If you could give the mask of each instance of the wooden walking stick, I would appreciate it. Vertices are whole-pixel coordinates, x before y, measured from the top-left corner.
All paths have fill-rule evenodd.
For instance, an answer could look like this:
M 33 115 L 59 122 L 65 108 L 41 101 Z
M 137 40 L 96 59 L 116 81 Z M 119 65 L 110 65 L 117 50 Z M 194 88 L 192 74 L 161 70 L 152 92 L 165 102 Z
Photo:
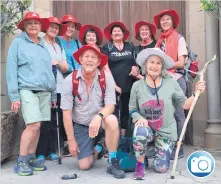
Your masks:
M 189 110 L 187 117 L 184 123 L 184 125 L 182 129 L 181 134 L 179 138 L 179 142 L 178 140 L 177 145 L 175 156 L 175 157 L 174 161 L 171 175 L 171 179 L 174 179 L 175 177 L 175 172 L 177 164 L 178 156 L 178 155 L 183 138 L 191 115 L 197 101 L 199 97 L 200 93 L 200 92 L 198 89 L 195 95 L 194 99 Z M 204 73 L 205 73 L 209 64 L 216 60 L 216 55 L 214 55 L 213 59 L 209 61 L 206 62 L 202 70 L 201 71 L 196 73 L 191 71 L 190 72 L 197 74 L 200 76 L 200 81 L 203 81 L 204 77 Z

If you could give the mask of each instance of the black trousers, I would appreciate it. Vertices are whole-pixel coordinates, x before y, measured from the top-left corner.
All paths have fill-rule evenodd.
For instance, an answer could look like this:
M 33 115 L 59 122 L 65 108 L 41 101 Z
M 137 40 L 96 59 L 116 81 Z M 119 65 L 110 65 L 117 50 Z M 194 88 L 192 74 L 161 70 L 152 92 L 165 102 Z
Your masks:
M 46 121 L 41 123 L 40 134 L 40 136 L 37 148 L 36 153 L 37 156 L 42 155 L 47 156 L 52 153 L 54 153 L 56 152 L 57 138 L 57 132 L 56 117 L 56 113 L 55 109 L 51 109 L 51 121 Z
M 41 125 L 40 132 L 40 136 L 37 148 L 36 153 L 37 156 L 41 155 L 48 156 L 49 154 L 54 153 L 56 152 L 57 144 L 57 126 L 56 109 L 51 108 L 51 121 L 49 122 L 42 122 Z M 60 101 L 61 97 L 59 93 L 57 96 L 58 115 L 59 121 L 60 139 L 61 140 L 67 139 L 63 124 L 63 118 L 62 111 L 60 108 Z
M 120 124 L 121 129 L 126 129 L 126 131 L 128 127 L 129 115 L 129 106 L 130 92 L 125 92 L 120 95 L 120 100 L 115 107 L 114 115 L 116 115 L 119 121 L 119 111 L 120 111 L 120 122 L 119 122 Z M 118 93 L 117 95 L 119 95 Z

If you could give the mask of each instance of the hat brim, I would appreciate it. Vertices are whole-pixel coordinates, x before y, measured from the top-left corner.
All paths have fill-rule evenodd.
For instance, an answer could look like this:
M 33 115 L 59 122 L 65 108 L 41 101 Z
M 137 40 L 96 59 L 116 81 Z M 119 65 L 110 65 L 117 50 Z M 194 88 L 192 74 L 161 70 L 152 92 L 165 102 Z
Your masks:
M 179 23 L 179 16 L 175 10 L 166 10 L 161 12 L 155 16 L 154 17 L 154 22 L 157 28 L 157 29 L 161 29 L 160 23 L 160 19 L 163 15 L 167 14 L 171 16 L 172 18 L 173 16 L 175 27 L 178 27 Z
M 63 36 L 65 33 L 67 29 L 67 25 L 63 24 L 59 24 L 55 22 L 50 22 L 50 23 L 47 29 L 42 29 L 41 31 L 45 33 L 46 33 L 51 23 L 54 23 L 59 25 L 59 29 L 58 36 Z
M 101 30 L 97 27 L 93 25 L 85 25 L 83 26 L 82 26 L 79 32 L 79 39 L 81 43 L 83 42 L 83 38 L 85 33 L 88 29 L 94 29 L 97 34 L 98 38 L 97 37 L 98 41 L 97 39 L 98 44 L 96 45 L 101 45 L 103 40 L 103 36 Z
M 163 60 L 164 69 L 169 69 L 173 67 L 174 66 L 174 62 L 172 58 L 167 55 L 158 48 L 147 48 L 143 50 L 137 55 L 136 62 L 141 68 L 143 67 L 145 62 L 146 62 L 146 60 L 149 56 L 154 55 L 161 57 Z
M 69 22 L 75 23 L 76 27 L 74 28 L 79 31 L 82 26 L 81 23 L 73 21 L 69 20 L 71 21 L 61 21 L 62 24 L 65 24 Z
M 34 20 L 32 19 L 36 20 L 41 23 L 41 32 L 44 32 L 42 31 L 47 30 L 50 24 L 49 20 L 46 18 L 27 18 L 22 20 L 18 23 L 17 28 L 18 26 L 18 30 L 19 29 L 23 31 L 24 31 L 24 22 L 30 20 Z
M 153 38 L 156 34 L 156 29 L 155 25 L 144 21 L 140 21 L 136 23 L 135 28 L 135 36 L 136 34 L 135 38 L 140 41 L 141 41 L 140 35 L 140 31 L 139 30 L 142 25 L 146 25 L 150 28 Z
M 127 40 L 130 34 L 130 33 L 127 29 L 125 25 L 121 22 L 114 22 L 110 23 L 104 30 L 104 33 L 107 40 L 110 41 L 112 40 L 110 30 L 111 32 L 112 27 L 114 26 L 118 26 L 122 28 L 123 30 L 123 39 L 124 41 Z
M 101 67 L 101 68 L 105 66 L 106 65 L 108 61 L 108 57 L 100 52 L 99 50 L 94 47 L 87 45 L 85 45 L 81 47 L 78 51 L 73 54 L 73 56 L 77 62 L 81 65 L 80 59 L 79 59 L 83 52 L 85 52 L 87 50 L 92 50 L 96 52 L 99 56 L 101 60 L 99 67 Z

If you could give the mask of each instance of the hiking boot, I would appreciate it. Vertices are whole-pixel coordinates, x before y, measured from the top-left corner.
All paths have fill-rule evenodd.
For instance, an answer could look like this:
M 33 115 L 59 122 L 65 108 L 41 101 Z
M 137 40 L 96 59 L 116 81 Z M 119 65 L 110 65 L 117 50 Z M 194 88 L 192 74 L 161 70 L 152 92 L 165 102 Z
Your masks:
M 101 138 L 97 143 L 96 145 L 98 145 L 102 147 L 102 148 L 101 152 L 98 153 L 97 160 L 99 160 L 105 155 L 106 151 L 105 147 L 106 149 L 105 144 L 105 138 Z
M 72 156 L 70 152 L 69 153 L 68 143 L 63 149 L 63 156 L 66 157 L 71 157 Z
M 30 158 L 29 164 L 33 171 L 43 171 L 47 169 L 47 167 L 36 158 L 32 158 L 31 160 Z
M 56 161 L 58 161 L 59 157 L 54 153 L 51 153 L 51 154 L 47 156 L 47 160 Z
M 178 159 L 185 157 L 184 156 L 184 149 L 182 144 L 180 147 L 180 149 L 178 155 Z M 171 154 L 171 156 L 170 160 L 174 160 L 175 158 L 176 148 L 178 147 L 175 146 Z
M 39 162 L 41 163 L 45 163 L 45 156 L 43 155 L 39 155 L 38 158 Z
M 108 174 L 112 174 L 113 176 L 114 177 L 118 179 L 125 178 L 125 174 L 124 171 L 120 170 L 120 166 L 118 160 L 116 158 L 112 158 L 110 163 L 108 163 L 107 172 Z
M 22 162 L 21 162 L 17 163 L 17 164 L 14 168 L 14 172 L 18 174 L 20 176 L 28 176 L 33 175 L 33 171 L 31 167 L 30 167 L 28 163 Z
M 144 180 L 145 178 L 145 167 L 142 163 L 138 162 L 137 161 L 135 171 L 133 177 L 135 180 Z

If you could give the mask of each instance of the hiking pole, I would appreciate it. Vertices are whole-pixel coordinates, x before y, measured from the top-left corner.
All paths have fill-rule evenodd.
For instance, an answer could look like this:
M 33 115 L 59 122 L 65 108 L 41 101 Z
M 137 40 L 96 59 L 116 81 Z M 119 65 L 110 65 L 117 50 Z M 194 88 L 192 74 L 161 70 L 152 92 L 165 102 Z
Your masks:
M 175 172 L 177 164 L 178 156 L 178 155 L 183 138 L 185 133 L 186 129 L 188 123 L 193 110 L 198 99 L 200 94 L 200 90 L 197 90 L 197 91 L 194 98 L 190 108 L 186 119 L 183 126 L 180 137 L 179 136 L 179 141 L 177 142 L 177 146 L 176 150 L 175 157 L 174 161 L 171 175 L 171 179 L 174 179 L 175 177 Z M 197 72 L 191 72 L 197 74 L 200 76 L 200 80 L 198 81 L 203 81 L 204 77 L 204 73 L 205 73 L 209 64 L 216 60 L 216 55 L 214 55 L 213 59 L 209 61 L 206 62 L 202 70 L 201 71 L 196 73 Z
M 56 121 L 57 125 L 57 133 L 58 147 L 58 153 L 59 155 L 58 164 L 62 164 L 61 157 L 60 142 L 60 138 L 59 125 L 58 110 L 58 106 L 56 106 L 56 119 L 57 123 Z

